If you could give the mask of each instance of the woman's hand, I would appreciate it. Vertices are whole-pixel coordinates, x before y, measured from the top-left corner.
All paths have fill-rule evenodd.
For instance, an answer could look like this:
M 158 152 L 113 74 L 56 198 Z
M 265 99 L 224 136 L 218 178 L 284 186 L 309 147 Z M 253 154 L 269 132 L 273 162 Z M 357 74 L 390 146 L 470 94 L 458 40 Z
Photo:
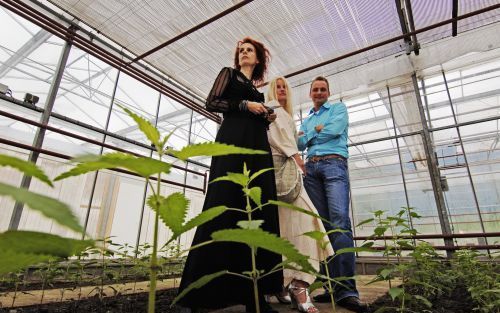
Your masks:
M 305 165 L 302 159 L 298 153 L 297 153 L 292 156 L 299 167 L 302 171 L 305 176 L 306 174 L 306 170 Z
M 247 109 L 251 112 L 256 115 L 265 114 L 267 114 L 267 108 L 261 103 L 250 101 L 248 101 L 247 104 Z

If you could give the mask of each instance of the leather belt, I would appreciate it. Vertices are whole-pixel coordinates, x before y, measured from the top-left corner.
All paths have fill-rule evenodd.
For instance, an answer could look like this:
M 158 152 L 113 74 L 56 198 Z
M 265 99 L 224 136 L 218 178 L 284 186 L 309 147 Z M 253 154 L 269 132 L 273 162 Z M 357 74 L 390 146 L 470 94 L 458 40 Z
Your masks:
M 322 160 L 331 159 L 333 158 L 336 159 L 346 160 L 346 158 L 340 155 L 336 154 L 328 154 L 330 155 L 313 156 L 309 158 L 308 159 L 309 162 L 317 162 Z

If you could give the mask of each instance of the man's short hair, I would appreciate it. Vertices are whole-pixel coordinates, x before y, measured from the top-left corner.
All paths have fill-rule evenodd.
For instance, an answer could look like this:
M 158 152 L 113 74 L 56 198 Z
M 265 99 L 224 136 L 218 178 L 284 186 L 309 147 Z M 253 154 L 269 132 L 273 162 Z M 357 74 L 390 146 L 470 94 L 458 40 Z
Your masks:
M 311 83 L 310 90 L 310 94 L 312 90 L 312 86 L 315 81 L 322 81 L 326 82 L 328 91 L 330 94 L 329 83 L 329 82 L 325 77 L 321 76 L 317 76 Z

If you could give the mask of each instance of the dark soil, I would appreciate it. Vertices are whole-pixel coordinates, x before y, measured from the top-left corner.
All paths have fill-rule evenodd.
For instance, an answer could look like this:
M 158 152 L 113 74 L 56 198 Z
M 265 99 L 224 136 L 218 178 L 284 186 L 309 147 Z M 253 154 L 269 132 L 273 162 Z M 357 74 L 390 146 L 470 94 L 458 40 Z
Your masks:
M 430 308 L 423 304 L 421 301 L 413 299 L 412 301 L 405 303 L 405 308 L 408 309 L 403 312 L 432 313 L 469 313 L 473 312 L 474 304 L 470 295 L 464 286 L 458 286 L 448 294 L 444 294 L 438 297 L 427 299 L 432 303 L 432 307 Z M 391 313 L 396 313 L 401 306 L 401 302 L 392 300 L 390 296 L 386 294 L 385 296 L 378 298 L 375 302 L 370 305 L 370 312 L 375 312 L 384 307 L 386 309 L 378 312 Z M 409 292 L 414 295 L 421 295 L 417 289 L 414 289 Z
M 100 313 L 130 313 L 147 312 L 148 297 L 148 293 L 139 293 L 141 294 L 124 295 L 113 297 L 109 297 L 101 299 L 94 297 L 78 301 L 70 301 L 55 303 L 22 307 L 15 309 L 14 313 L 61 313 L 74 312 L 89 313 L 93 312 Z M 177 294 L 177 289 L 168 289 L 156 292 L 156 312 L 169 313 L 180 313 L 181 311 L 179 307 L 170 308 L 170 304 Z M 10 312 L 10 309 L 0 309 L 0 312 Z

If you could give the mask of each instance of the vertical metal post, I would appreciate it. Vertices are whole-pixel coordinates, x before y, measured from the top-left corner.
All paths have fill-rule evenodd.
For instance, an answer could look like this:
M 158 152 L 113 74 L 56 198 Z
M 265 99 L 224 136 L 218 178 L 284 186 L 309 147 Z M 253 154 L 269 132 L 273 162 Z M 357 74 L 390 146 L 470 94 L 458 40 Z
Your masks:
M 82 240 L 85 239 L 86 232 L 88 225 L 89 218 L 93 200 L 97 181 L 98 177 L 99 171 L 96 171 L 94 177 L 91 188 L 91 191 L 84 223 L 84 231 L 82 235 Z M 110 106 L 108 112 L 107 118 L 105 124 L 104 130 L 108 131 L 111 116 L 112 112 L 116 93 L 121 70 L 118 70 L 115 81 L 111 98 Z M 102 139 L 102 143 L 104 144 L 108 135 L 104 134 Z M 102 155 L 103 151 L 103 146 L 101 146 L 99 151 L 99 155 Z
M 446 75 L 443 69 L 442 74 L 445 85 L 446 90 L 452 113 L 458 137 L 464 158 L 465 165 L 467 170 L 468 176 L 472 190 L 473 196 L 475 203 L 480 223 L 482 232 L 485 233 L 485 229 L 479 205 L 475 187 L 472 177 L 468 160 L 466 152 L 464 147 L 460 129 L 458 126 L 458 122 L 454 107 L 452 101 L 447 82 Z M 488 243 L 487 237 L 484 237 L 486 245 Z M 489 254 L 489 249 L 488 252 Z
M 187 144 L 190 145 L 191 143 L 192 126 L 193 122 L 193 110 L 191 110 L 190 120 L 188 136 L 188 140 Z M 186 190 L 185 186 L 187 182 L 187 178 L 188 172 L 186 171 L 185 170 L 184 179 L 183 193 L 184 195 Z M 186 170 L 188 167 L 188 161 L 186 161 L 185 166 Z
M 148 186 L 147 180 L 146 180 L 143 193 L 142 206 L 141 212 L 139 218 L 139 222 L 137 234 L 134 254 L 134 258 L 137 258 L 139 250 L 138 247 L 139 247 L 143 221 L 144 213 L 146 205 L 146 201 Z M 161 93 L 159 93 L 156 111 L 154 126 L 157 127 L 159 116 L 159 112 L 161 100 Z M 149 156 L 152 157 L 154 152 L 152 149 Z
M 403 183 L 406 202 L 406 206 L 409 208 L 410 207 L 408 194 L 405 176 L 404 171 L 399 142 L 397 135 L 396 123 L 393 112 L 392 97 L 391 99 L 390 89 L 388 85 L 386 87 L 388 96 L 390 112 L 390 115 L 393 122 L 393 130 L 394 132 L 398 154 L 399 161 L 400 167 Z M 412 218 L 411 216 L 408 216 L 410 224 L 411 227 L 414 228 Z M 414 242 L 415 244 L 415 240 L 413 240 Z
M 62 50 L 48 94 L 44 109 L 40 121 L 44 126 L 48 125 L 49 119 L 52 112 L 58 91 L 72 46 L 72 40 L 67 40 Z M 8 228 L 10 230 L 16 230 L 18 229 L 24 206 L 24 203 L 16 201 Z M 46 128 L 38 128 L 34 138 L 32 146 L 38 149 L 42 147 L 46 131 Z M 29 189 L 31 181 L 31 176 L 23 175 L 20 187 L 22 188 Z M 29 156 L 28 160 L 36 165 L 40 153 L 36 151 L 32 151 Z
M 440 177 L 437 160 L 432 143 L 428 127 L 425 118 L 424 110 L 421 99 L 416 73 L 412 73 L 412 79 L 421 121 L 422 128 L 422 138 L 424 145 L 429 173 L 436 203 L 438 216 L 440 221 L 441 228 L 444 235 L 451 235 L 451 230 L 449 218 L 446 208 Z M 453 246 L 453 240 L 449 238 L 444 239 L 445 246 Z M 446 250 L 447 256 L 450 258 L 452 254 L 451 250 Z

